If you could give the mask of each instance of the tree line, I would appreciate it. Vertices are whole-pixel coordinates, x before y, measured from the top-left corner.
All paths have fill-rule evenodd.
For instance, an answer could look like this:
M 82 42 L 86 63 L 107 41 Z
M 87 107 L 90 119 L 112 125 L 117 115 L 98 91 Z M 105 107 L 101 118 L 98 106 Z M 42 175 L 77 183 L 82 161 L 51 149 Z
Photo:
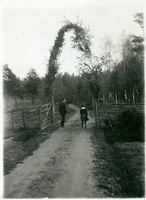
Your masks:
M 46 82 L 45 77 L 40 78 L 37 73 L 35 69 L 30 69 L 25 78 L 21 80 L 17 77 L 16 76 L 8 66 L 9 65 L 4 65 L 3 68 L 3 87 L 4 97 L 7 102 L 7 98 L 11 98 L 15 99 L 16 106 L 18 98 L 22 100 L 26 99 L 30 99 L 32 104 L 35 104 L 35 101 L 38 100 L 43 103 L 50 102 L 51 100 L 51 91 L 46 91 Z M 81 76 L 75 76 L 74 74 L 70 75 L 69 73 L 65 72 L 64 74 L 60 73 L 57 76 L 55 80 L 54 85 L 53 94 L 55 102 L 59 102 L 63 99 L 61 98 L 66 98 L 68 103 L 76 103 L 83 102 L 83 101 L 91 103 L 90 100 L 91 95 L 89 90 L 85 85 Z
M 144 95 L 144 17 L 143 13 L 137 13 L 133 16 L 135 22 L 139 24 L 143 34 L 139 36 L 135 35 L 126 35 L 125 31 L 121 35 L 120 41 L 118 45 L 114 45 L 113 38 L 106 34 L 102 41 L 102 55 L 100 56 L 91 55 L 89 60 L 84 56 L 78 58 L 79 60 L 80 70 L 82 74 L 86 79 L 89 88 L 96 101 L 100 101 L 106 103 L 112 102 L 117 103 L 125 102 L 134 103 L 138 102 L 143 101 Z M 118 60 L 116 60 L 115 54 L 118 54 Z

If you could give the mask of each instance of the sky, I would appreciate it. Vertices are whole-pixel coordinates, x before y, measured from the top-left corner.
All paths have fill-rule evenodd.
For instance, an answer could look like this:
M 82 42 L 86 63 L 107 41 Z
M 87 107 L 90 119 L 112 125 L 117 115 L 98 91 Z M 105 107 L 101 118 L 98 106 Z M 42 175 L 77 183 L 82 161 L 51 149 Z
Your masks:
M 123 30 L 128 34 L 134 34 L 139 35 L 143 33 L 139 25 L 133 21 L 133 15 L 137 12 L 145 12 L 144 9 L 146 6 L 145 0 L 120 0 L 116 1 L 110 0 L 77 0 L 70 0 L 66 1 L 62 0 L 23 0 L 19 1 L 13 0 L 0 0 L 0 26 L 2 35 L 1 40 L 2 45 L 1 48 L 2 57 L 1 61 L 3 65 L 7 64 L 14 74 L 22 79 L 25 78 L 30 69 L 34 68 L 40 77 L 44 77 L 47 70 L 47 65 L 50 55 L 50 51 L 53 45 L 58 32 L 64 24 L 65 18 L 73 22 L 77 22 L 77 19 L 82 20 L 84 26 L 89 27 L 91 35 L 93 35 L 92 43 L 92 50 L 95 55 L 100 56 L 100 47 L 105 34 L 110 35 L 116 43 Z M 76 62 L 76 58 L 79 54 L 76 49 L 71 48 L 72 42 L 71 44 L 70 37 L 72 36 L 72 32 L 66 34 L 66 40 L 59 60 L 61 64 L 59 71 L 64 73 L 66 71 L 71 74 L 78 74 L 76 67 L 75 69 Z

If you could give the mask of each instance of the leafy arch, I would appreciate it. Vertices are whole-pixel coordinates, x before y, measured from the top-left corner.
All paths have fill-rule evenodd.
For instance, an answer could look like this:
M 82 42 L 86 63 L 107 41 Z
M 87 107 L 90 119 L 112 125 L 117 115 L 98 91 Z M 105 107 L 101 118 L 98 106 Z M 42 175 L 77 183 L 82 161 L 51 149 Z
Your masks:
M 65 33 L 69 32 L 69 31 L 73 30 L 73 37 L 71 37 L 73 44 L 73 46 L 72 47 L 77 49 L 77 50 L 82 52 L 86 57 L 90 57 L 91 53 L 90 47 L 91 45 L 90 37 L 89 33 L 89 29 L 83 27 L 77 23 L 72 23 L 68 21 L 66 21 L 64 26 L 60 29 L 55 40 L 54 45 L 50 53 L 50 57 L 49 59 L 46 77 L 47 88 L 46 86 L 46 96 L 48 96 L 48 93 L 52 92 L 53 87 L 53 83 L 55 79 L 55 75 L 57 74 L 59 68 L 57 60 L 62 51 L 62 48 L 65 42 Z

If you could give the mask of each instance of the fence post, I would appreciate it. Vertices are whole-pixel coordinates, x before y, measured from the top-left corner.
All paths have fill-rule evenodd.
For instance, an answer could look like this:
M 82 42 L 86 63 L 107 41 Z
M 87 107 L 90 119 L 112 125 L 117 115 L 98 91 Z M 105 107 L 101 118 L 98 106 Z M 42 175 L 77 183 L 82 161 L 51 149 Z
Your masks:
M 13 108 L 11 111 L 11 116 L 12 128 L 13 130 Z
M 94 97 L 93 98 L 93 106 L 95 118 L 95 127 L 97 127 L 97 104 Z
M 93 110 L 95 113 L 95 106 L 94 101 L 94 97 L 92 97 Z
M 99 104 L 98 106 L 96 99 L 95 102 L 95 104 L 96 116 L 95 120 L 96 118 L 96 127 L 99 126 Z
M 24 109 L 22 109 L 22 118 L 23 126 L 25 129 L 25 124 L 24 113 Z
M 100 126 L 100 122 L 99 115 L 99 101 L 98 103 L 97 108 L 98 120 L 97 118 L 98 122 L 98 126 Z M 97 104 L 97 103 L 96 102 L 96 104 Z
M 40 130 L 42 131 L 42 118 L 41 105 L 38 109 L 39 122 L 40 126 Z

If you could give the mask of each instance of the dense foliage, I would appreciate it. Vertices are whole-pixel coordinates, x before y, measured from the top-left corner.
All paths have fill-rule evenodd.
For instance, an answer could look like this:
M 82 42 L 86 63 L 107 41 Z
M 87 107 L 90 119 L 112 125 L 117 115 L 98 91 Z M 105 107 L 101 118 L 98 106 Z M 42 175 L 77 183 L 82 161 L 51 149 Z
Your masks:
M 33 104 L 34 104 L 36 98 L 39 92 L 39 88 L 40 80 L 35 70 L 33 69 L 31 69 L 28 73 L 26 79 L 25 77 L 24 82 L 25 92 L 26 96 L 30 97 Z
M 67 73 L 63 73 L 65 74 L 58 74 L 54 83 L 54 89 L 53 94 L 55 101 L 56 102 L 60 102 L 62 98 L 66 98 L 67 99 L 67 103 L 71 103 L 78 104 L 83 103 L 83 102 L 87 104 L 92 104 L 92 100 L 91 93 L 89 90 L 88 85 L 87 87 L 86 81 L 83 76 L 77 76 L 71 75 Z
M 17 77 L 16 76 L 8 66 L 9 65 L 4 65 L 3 68 L 3 91 L 4 97 L 6 100 L 6 107 L 7 105 L 7 99 L 10 97 L 15 99 L 16 105 L 17 103 L 17 99 L 20 98 L 18 99 L 23 99 L 24 94 L 24 90 L 23 85 L 20 79 Z
M 120 114 L 113 120 L 111 120 L 112 125 L 112 129 L 109 125 L 108 120 L 105 120 L 105 121 L 106 127 L 105 125 L 104 131 L 107 141 L 111 143 L 118 142 L 138 142 L 136 141 L 143 142 L 144 140 L 144 114 L 140 112 L 139 112 L 134 108 L 123 111 L 121 114 Z

